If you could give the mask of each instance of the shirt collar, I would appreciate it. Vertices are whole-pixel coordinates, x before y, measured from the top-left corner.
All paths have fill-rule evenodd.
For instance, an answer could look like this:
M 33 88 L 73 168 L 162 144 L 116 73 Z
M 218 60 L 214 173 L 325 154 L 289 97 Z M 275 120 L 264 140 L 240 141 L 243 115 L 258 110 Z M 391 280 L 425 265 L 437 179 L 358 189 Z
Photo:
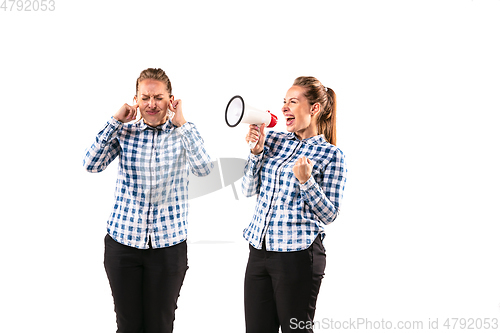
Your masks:
M 162 131 L 167 131 L 174 127 L 170 120 L 170 119 L 162 125 L 155 127 L 148 125 L 144 122 L 144 119 L 141 119 L 139 123 L 139 127 L 141 131 L 143 131 L 147 129 L 156 129 Z
M 287 134 L 287 139 L 292 140 L 303 141 L 304 143 L 313 144 L 318 144 L 327 143 L 323 134 L 317 135 L 306 139 L 300 140 L 296 135 L 294 132 L 291 132 Z

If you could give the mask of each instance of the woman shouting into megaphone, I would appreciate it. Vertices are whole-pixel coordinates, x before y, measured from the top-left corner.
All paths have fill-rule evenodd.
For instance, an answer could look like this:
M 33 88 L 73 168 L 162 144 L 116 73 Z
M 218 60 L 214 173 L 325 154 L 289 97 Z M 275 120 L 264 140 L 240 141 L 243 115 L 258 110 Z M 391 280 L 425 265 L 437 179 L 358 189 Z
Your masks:
M 327 261 L 323 244 L 324 226 L 333 222 L 338 216 L 346 178 L 346 171 L 343 152 L 336 145 L 336 97 L 333 90 L 324 86 L 315 77 L 298 77 L 287 92 L 282 109 L 288 133 L 272 132 L 264 134 L 264 126 L 251 125 L 246 138 L 246 142 L 256 142 L 246 162 L 242 185 L 244 195 L 249 196 L 257 194 L 257 203 L 250 224 L 244 231 L 244 237 L 250 242 L 250 252 L 245 277 L 245 316 L 247 333 L 277 332 L 281 326 L 281 332 L 312 332 L 316 302 Z
M 194 124 L 186 121 L 183 114 L 182 102 L 173 98 L 170 80 L 163 70 L 150 68 L 141 72 L 136 84 L 135 105 L 124 104 L 111 118 L 97 135 L 93 144 L 85 151 L 84 166 L 89 172 L 101 172 L 117 157 L 119 158 L 114 207 L 108 219 L 104 263 L 114 300 L 118 332 L 172 332 L 177 301 L 187 268 L 187 252 L 188 176 L 190 172 L 197 176 L 207 176 L 213 167 L 211 160 L 204 147 L 204 142 Z M 136 122 L 126 123 L 136 118 L 139 113 L 141 118 Z

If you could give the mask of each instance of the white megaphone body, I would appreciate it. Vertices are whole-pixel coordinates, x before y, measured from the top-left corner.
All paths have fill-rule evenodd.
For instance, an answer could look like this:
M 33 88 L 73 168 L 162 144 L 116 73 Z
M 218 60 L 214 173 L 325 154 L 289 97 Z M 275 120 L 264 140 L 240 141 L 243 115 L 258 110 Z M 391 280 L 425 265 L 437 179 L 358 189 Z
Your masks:
M 245 104 L 243 98 L 237 94 L 236 96 L 232 97 L 228 104 L 226 108 L 225 117 L 226 122 L 229 127 L 236 127 L 239 123 L 253 124 L 257 125 L 264 124 L 269 128 L 274 127 L 277 123 L 277 116 L 269 112 L 262 111 Z M 252 150 L 257 142 L 250 142 L 249 145 Z

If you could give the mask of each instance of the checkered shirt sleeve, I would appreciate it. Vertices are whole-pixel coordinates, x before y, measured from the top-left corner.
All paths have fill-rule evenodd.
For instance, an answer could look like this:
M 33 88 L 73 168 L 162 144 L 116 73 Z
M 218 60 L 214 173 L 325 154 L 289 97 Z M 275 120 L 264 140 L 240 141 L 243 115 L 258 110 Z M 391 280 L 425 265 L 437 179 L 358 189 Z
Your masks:
M 117 157 L 119 157 L 118 172 L 115 190 L 115 203 L 107 223 L 107 231 L 113 239 L 125 245 L 142 249 L 148 248 L 148 240 L 151 239 L 153 248 L 169 247 L 186 240 L 187 234 L 188 196 L 189 173 L 198 176 L 207 176 L 213 167 L 210 157 L 204 147 L 204 142 L 194 124 L 187 123 L 180 127 L 176 127 L 169 121 L 160 127 L 154 128 L 147 126 L 143 121 L 130 124 L 123 124 L 112 117 L 97 135 L 93 144 L 85 152 L 83 164 L 88 172 L 102 172 Z
M 256 249 L 261 249 L 265 237 L 267 250 L 280 252 L 285 251 L 298 251 L 309 247 L 317 236 L 324 233 L 324 226 L 334 221 L 338 215 L 346 179 L 346 170 L 344 156 L 341 150 L 325 141 L 322 136 L 316 136 L 308 139 L 300 140 L 292 133 L 269 132 L 266 137 L 263 153 L 256 155 L 250 154 L 245 166 L 242 184 L 243 195 L 250 196 L 257 194 L 257 202 L 250 225 L 244 230 L 244 236 Z M 291 170 L 300 156 L 306 156 L 314 163 L 311 177 L 303 185 L 298 181 Z
M 95 173 L 103 171 L 121 152 L 121 148 L 117 139 L 116 139 L 120 129 L 123 127 L 123 123 L 120 122 L 113 118 L 112 118 L 98 134 L 92 146 L 85 151 L 84 166 L 87 171 Z

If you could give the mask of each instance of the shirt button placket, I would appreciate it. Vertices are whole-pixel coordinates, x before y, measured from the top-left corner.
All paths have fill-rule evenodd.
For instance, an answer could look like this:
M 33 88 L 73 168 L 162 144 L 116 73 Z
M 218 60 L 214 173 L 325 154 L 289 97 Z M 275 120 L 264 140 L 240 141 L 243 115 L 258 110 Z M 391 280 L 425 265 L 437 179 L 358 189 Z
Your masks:
M 151 172 L 152 184 L 151 189 L 152 197 L 153 199 L 151 203 L 153 214 L 153 218 L 149 221 L 150 225 L 149 230 L 151 237 L 153 237 L 153 230 L 154 222 L 156 218 L 156 216 L 154 215 L 157 197 L 156 197 L 158 194 L 156 190 L 157 185 L 156 172 L 156 150 L 158 135 L 158 130 L 154 128 L 153 135 L 153 145 L 151 153 Z

